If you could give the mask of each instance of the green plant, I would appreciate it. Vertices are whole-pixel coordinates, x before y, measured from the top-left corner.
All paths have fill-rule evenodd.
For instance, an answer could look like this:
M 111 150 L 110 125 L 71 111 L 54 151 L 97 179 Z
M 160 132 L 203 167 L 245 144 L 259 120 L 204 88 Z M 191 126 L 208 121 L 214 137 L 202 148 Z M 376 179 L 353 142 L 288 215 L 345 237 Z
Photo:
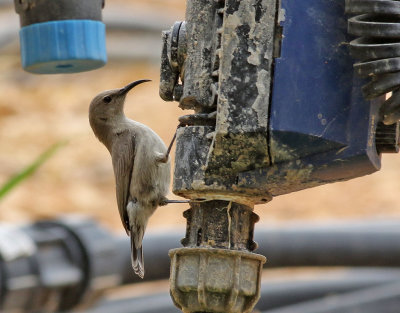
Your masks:
M 6 181 L 4 185 L 0 187 L 0 201 L 11 191 L 22 182 L 28 178 L 33 174 L 34 174 L 39 167 L 55 154 L 55 152 L 67 143 L 66 141 L 61 141 L 51 146 L 39 156 L 39 157 L 26 167 L 7 181 Z

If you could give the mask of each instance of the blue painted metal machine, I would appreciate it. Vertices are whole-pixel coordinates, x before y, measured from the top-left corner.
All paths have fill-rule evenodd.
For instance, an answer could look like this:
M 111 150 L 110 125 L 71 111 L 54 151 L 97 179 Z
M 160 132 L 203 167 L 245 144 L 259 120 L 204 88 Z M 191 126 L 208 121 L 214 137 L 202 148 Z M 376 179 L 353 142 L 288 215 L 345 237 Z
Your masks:
M 380 153 L 398 151 L 398 124 L 393 121 L 384 126 L 382 107 L 385 92 L 368 97 L 364 86 L 368 81 L 364 76 L 379 80 L 375 72 L 364 70 L 368 75 L 360 75 L 352 68 L 358 51 L 370 50 L 370 46 L 360 47 L 359 40 L 351 42 L 354 37 L 348 34 L 348 13 L 354 14 L 363 13 L 370 8 L 360 7 L 360 3 L 393 2 L 389 1 L 338 0 L 280 1 L 240 1 L 226 0 L 200 5 L 201 0 L 188 3 L 187 20 L 174 26 L 171 31 L 164 33 L 164 50 L 161 76 L 160 93 L 165 100 L 176 100 L 183 109 L 193 109 L 196 113 L 182 118 L 181 122 L 188 127 L 178 131 L 178 140 L 174 187 L 175 193 L 190 198 L 222 198 L 242 203 L 254 204 L 268 201 L 274 196 L 327 183 L 349 179 L 372 173 L 380 169 Z M 382 38 L 378 40 L 381 49 L 388 33 L 382 32 Z M 193 152 L 188 151 L 188 138 L 193 141 Z M 197 165 L 190 164 L 193 159 L 199 159 Z M 393 72 L 392 68 L 386 67 L 386 71 Z M 375 61 L 371 56 L 367 61 Z M 364 63 L 355 64 L 358 68 Z
M 387 127 L 382 123 L 383 115 L 384 91 L 376 95 L 374 100 L 364 99 L 362 86 L 368 82 L 353 69 L 354 56 L 359 56 L 360 52 L 373 51 L 372 45 L 360 46 L 360 39 L 353 41 L 348 32 L 346 9 L 348 13 L 370 13 L 370 24 L 377 29 L 389 23 L 390 10 L 384 11 L 385 15 L 372 15 L 372 5 L 387 4 L 397 4 L 393 1 L 372 1 L 348 0 L 345 7 L 345 1 L 318 1 L 296 2 L 288 0 L 282 0 L 278 28 L 283 29 L 279 55 L 275 60 L 269 134 L 271 161 L 280 169 L 309 171 L 310 174 L 294 186 L 280 174 L 276 175 L 268 168 L 260 170 L 261 183 L 266 184 L 276 176 L 280 177 L 279 182 L 269 190 L 275 195 L 318 184 L 348 179 L 372 173 L 380 169 L 380 154 L 386 152 L 398 152 L 398 123 Z M 375 47 L 388 50 L 387 42 L 393 46 L 399 45 L 387 39 L 387 32 L 382 31 Z M 375 81 L 382 78 L 370 69 L 375 57 L 367 57 L 370 68 L 363 76 L 372 76 Z M 367 32 L 361 34 L 364 41 L 373 36 Z M 350 32 L 354 32 L 351 27 L 355 23 L 353 17 L 350 21 Z M 392 60 L 388 52 L 383 61 Z M 356 63 L 356 69 L 362 67 L 362 63 Z M 393 69 L 386 67 L 386 72 L 393 72 Z M 392 50 L 392 57 L 398 56 Z M 374 63 L 382 62 L 382 55 L 379 60 Z
M 398 152 L 399 133 L 397 92 L 400 85 L 397 41 L 400 36 L 400 24 L 392 17 L 400 15 L 399 1 L 381 0 L 309 0 L 305 1 L 283 0 L 220 0 L 214 1 L 192 0 L 187 2 L 186 21 L 177 23 L 163 34 L 164 43 L 161 69 L 160 96 L 167 101 L 178 101 L 181 108 L 195 111 L 180 118 L 181 127 L 177 130 L 177 143 L 173 191 L 177 194 L 192 200 L 191 207 L 184 215 L 187 219 L 187 234 L 182 243 L 184 247 L 169 252 L 172 260 L 171 293 L 175 304 L 185 312 L 250 312 L 259 294 L 257 287 L 260 277 L 258 269 L 264 261 L 261 256 L 251 253 L 257 246 L 253 241 L 254 225 L 259 218 L 252 212 L 254 205 L 267 202 L 276 196 L 324 184 L 351 179 L 372 173 L 380 169 L 381 154 L 385 152 Z M 244 276 L 252 277 L 245 288 L 236 282 Z M 385 102 L 385 93 L 393 90 L 393 96 Z M 196 273 L 197 280 L 189 277 L 187 273 Z M 233 276 L 229 283 L 222 278 Z M 350 34 L 362 37 L 355 40 Z
M 383 98 L 372 101 L 364 100 L 361 87 L 366 82 L 353 71 L 354 58 L 350 55 L 349 44 L 352 38 L 347 34 L 347 19 L 344 1 L 297 1 L 283 0 L 277 28 L 282 30 L 279 55 L 275 59 L 274 65 L 272 95 L 270 107 L 269 142 L 272 168 L 259 169 L 257 184 L 268 184 L 271 179 L 274 183 L 269 189 L 273 196 L 325 183 L 349 179 L 372 173 L 380 169 L 380 153 L 385 151 L 385 143 L 376 138 L 376 130 L 380 121 L 379 109 Z M 397 150 L 396 127 L 393 127 L 393 152 Z M 300 172 L 299 180 L 293 181 L 286 178 L 296 171 Z

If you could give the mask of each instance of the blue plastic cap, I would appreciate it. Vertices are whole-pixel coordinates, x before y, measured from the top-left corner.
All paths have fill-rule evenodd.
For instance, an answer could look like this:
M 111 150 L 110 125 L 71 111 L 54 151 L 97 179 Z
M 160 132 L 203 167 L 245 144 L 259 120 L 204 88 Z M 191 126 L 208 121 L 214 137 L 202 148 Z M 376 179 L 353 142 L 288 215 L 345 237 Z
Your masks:
M 21 28 L 20 33 L 21 58 L 23 69 L 31 73 L 42 74 L 74 73 L 92 70 L 96 69 L 105 65 L 107 61 L 105 38 L 105 24 L 99 21 L 89 20 L 60 20 L 34 24 Z

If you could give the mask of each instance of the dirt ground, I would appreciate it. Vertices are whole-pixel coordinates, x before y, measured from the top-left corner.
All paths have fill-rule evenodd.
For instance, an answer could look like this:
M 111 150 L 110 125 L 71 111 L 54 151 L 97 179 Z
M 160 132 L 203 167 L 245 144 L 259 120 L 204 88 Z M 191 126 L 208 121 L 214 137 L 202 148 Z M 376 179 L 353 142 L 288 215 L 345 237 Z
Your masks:
M 71 213 L 85 214 L 94 217 L 109 227 L 118 230 L 122 229 L 117 211 L 114 190 L 114 181 L 109 153 L 95 138 L 90 128 L 87 117 L 88 106 L 92 97 L 102 90 L 120 87 L 136 79 L 150 78 L 153 82 L 139 86 L 127 98 L 126 112 L 128 116 L 150 126 L 168 143 L 173 135 L 179 116 L 184 114 L 175 103 L 165 103 L 158 97 L 159 65 L 145 62 L 125 63 L 112 61 L 104 68 L 96 71 L 71 75 L 37 76 L 25 72 L 21 69 L 18 55 L 0 55 L 0 185 L 30 162 L 52 144 L 66 139 L 69 143 L 64 147 L 31 178 L 6 197 L 0 204 L 0 221 L 24 222 Z M 271 203 L 256 207 L 256 213 L 262 217 L 260 223 L 284 223 L 295 220 L 367 219 L 385 219 L 400 218 L 400 203 L 399 199 L 400 183 L 400 155 L 384 155 L 382 170 L 375 174 L 347 182 L 328 185 L 276 198 Z M 158 209 L 149 224 L 149 229 L 184 226 L 183 212 L 187 205 L 169 205 Z M 183 1 L 170 0 L 167 7 L 164 1 L 137 1 L 129 2 L 145 10 L 164 10 L 170 14 L 176 14 L 178 19 L 184 16 Z M 126 0 L 114 2 L 127 4 Z

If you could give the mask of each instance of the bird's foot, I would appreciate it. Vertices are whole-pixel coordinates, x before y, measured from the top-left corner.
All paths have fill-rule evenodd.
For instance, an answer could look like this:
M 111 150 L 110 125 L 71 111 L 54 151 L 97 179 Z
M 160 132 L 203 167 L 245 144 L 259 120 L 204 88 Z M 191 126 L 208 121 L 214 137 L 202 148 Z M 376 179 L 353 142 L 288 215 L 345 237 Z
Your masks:
M 159 206 L 164 206 L 168 204 L 168 199 L 165 197 L 164 197 L 160 199 L 158 203 Z
M 169 159 L 169 155 L 167 154 L 158 154 L 160 155 L 156 156 L 156 162 L 161 163 L 167 163 Z

